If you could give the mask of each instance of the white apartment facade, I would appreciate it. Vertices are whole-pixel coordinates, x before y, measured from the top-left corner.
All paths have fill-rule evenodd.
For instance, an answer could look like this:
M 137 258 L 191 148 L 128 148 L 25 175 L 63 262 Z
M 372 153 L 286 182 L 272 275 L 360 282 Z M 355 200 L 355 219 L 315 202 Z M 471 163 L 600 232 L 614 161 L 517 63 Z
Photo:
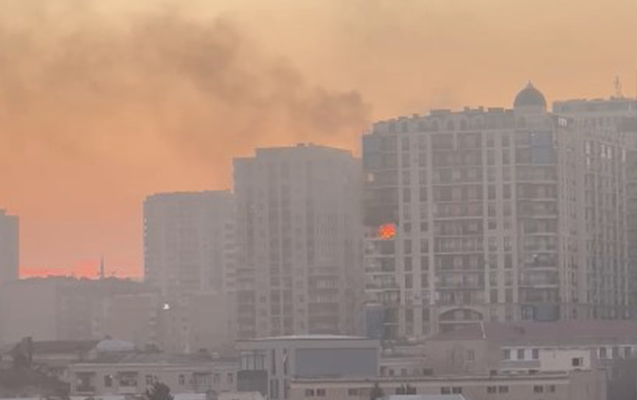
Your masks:
M 586 187 L 586 143 L 579 124 L 573 118 L 547 113 L 545 96 L 530 84 L 516 96 L 513 109 L 468 109 L 458 112 L 439 110 L 424 116 L 405 117 L 376 123 L 363 139 L 363 160 L 366 183 L 365 221 L 368 230 L 365 246 L 366 289 L 368 306 L 383 310 L 383 335 L 385 339 L 420 338 L 483 321 L 549 320 L 587 318 L 624 318 L 628 312 L 628 267 L 626 255 L 625 199 L 622 195 L 626 165 L 622 153 L 622 143 L 616 141 L 604 146 L 604 172 L 617 176 L 611 184 L 597 188 L 607 203 L 587 205 L 583 194 Z M 585 238 L 593 233 L 584 222 L 593 212 L 605 212 L 605 247 L 591 247 Z M 604 278 L 591 278 L 590 259 L 600 260 L 604 266 Z M 608 159 L 609 151 L 618 156 Z M 601 261 L 612 254 L 611 261 Z
M 238 250 L 237 277 L 238 336 L 243 339 L 259 337 L 314 333 L 335 334 L 353 334 L 358 329 L 362 288 L 361 248 L 362 224 L 360 201 L 361 189 L 360 162 L 347 151 L 314 145 L 299 145 L 295 147 L 257 149 L 255 157 L 234 159 L 234 181 L 237 204 L 237 228 Z

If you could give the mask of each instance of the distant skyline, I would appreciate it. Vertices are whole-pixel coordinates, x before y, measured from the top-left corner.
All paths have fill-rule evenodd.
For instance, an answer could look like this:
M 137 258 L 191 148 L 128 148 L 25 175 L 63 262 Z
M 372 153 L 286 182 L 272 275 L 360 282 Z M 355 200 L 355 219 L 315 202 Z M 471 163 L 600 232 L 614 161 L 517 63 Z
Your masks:
M 636 3 L 632 0 L 599 1 L 495 0 L 472 2 L 433 0 L 318 1 L 264 0 L 207 2 L 203 1 L 138 1 L 133 7 L 121 0 L 110 2 L 59 0 L 8 0 L 0 3 L 0 44 L 5 57 L 0 60 L 0 207 L 21 218 L 21 260 L 23 271 L 96 269 L 101 255 L 117 275 L 142 275 L 142 203 L 145 196 L 159 192 L 231 188 L 231 158 L 252 154 L 253 148 L 309 142 L 347 148 L 358 154 L 360 136 L 373 120 L 443 108 L 460 108 L 464 106 L 510 107 L 516 93 L 530 80 L 545 93 L 550 102 L 567 99 L 608 97 L 614 94 L 613 80 L 619 75 L 625 96 L 635 97 L 637 70 Z

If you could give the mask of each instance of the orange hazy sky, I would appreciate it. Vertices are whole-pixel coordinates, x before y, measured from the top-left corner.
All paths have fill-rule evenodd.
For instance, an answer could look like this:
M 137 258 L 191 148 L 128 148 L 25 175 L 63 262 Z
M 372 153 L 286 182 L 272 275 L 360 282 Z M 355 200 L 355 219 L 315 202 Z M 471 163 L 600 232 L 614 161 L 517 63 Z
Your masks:
M 104 255 L 108 267 L 122 275 L 140 276 L 143 270 L 141 213 L 143 197 L 154 192 L 230 188 L 231 158 L 252 153 L 254 147 L 310 141 L 358 150 L 359 135 L 372 120 L 403 114 L 422 113 L 431 108 L 456 108 L 464 106 L 510 106 L 513 96 L 530 78 L 551 100 L 611 96 L 615 75 L 620 77 L 626 95 L 634 96 L 637 83 L 637 3 L 633 0 L 331 0 L 158 1 L 88 0 L 0 0 L 0 206 L 21 217 L 21 264 L 30 270 L 84 268 Z

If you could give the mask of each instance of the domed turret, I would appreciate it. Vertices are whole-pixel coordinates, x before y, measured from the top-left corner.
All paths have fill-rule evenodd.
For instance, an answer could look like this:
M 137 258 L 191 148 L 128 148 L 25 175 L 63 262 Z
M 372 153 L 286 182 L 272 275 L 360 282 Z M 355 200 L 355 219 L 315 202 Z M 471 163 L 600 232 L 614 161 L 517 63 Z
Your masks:
M 545 111 L 546 109 L 547 103 L 544 95 L 529 82 L 525 88 L 516 95 L 514 102 L 514 109 L 527 108 L 540 108 Z

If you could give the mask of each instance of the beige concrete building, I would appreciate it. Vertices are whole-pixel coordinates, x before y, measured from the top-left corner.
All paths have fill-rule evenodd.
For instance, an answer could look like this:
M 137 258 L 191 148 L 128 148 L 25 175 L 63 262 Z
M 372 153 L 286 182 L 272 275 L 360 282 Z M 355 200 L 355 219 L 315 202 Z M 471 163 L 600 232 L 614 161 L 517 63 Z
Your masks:
M 4 210 L 0 210 L 0 285 L 19 279 L 19 217 L 10 215 Z
M 606 378 L 604 373 L 597 371 L 577 371 L 568 373 L 541 373 L 533 375 L 489 376 L 458 376 L 387 378 L 381 378 L 377 380 L 335 379 L 297 379 L 291 382 L 290 400 L 367 400 L 376 382 L 386 395 L 398 393 L 405 384 L 415 388 L 416 394 L 443 395 L 460 395 L 472 400 L 583 400 L 606 400 Z
M 361 245 L 362 237 L 360 162 L 348 151 L 312 145 L 257 149 L 254 157 L 234 159 L 234 182 L 237 207 L 238 268 L 237 273 L 238 334 L 239 338 L 249 338 L 299 334 L 354 334 L 362 323 L 360 308 L 362 293 Z
M 515 97 L 513 109 L 491 108 L 466 109 L 462 111 L 435 110 L 424 116 L 403 117 L 376 123 L 363 138 L 363 160 L 366 179 L 366 223 L 368 230 L 365 248 L 366 289 L 369 310 L 382 310 L 382 336 L 386 339 L 419 339 L 481 321 L 500 321 L 617 318 L 629 316 L 626 208 L 626 170 L 625 143 L 621 135 L 587 131 L 575 117 L 547 112 L 545 96 L 530 84 Z
M 630 277 L 634 281 L 637 275 L 637 241 L 635 215 L 635 193 L 631 188 L 637 180 L 637 173 L 632 166 L 637 145 L 637 100 L 623 97 L 604 99 L 558 101 L 553 104 L 553 112 L 573 119 L 580 134 L 579 141 L 580 151 L 583 150 L 582 185 L 578 190 L 583 200 L 579 204 L 580 225 L 587 227 L 579 237 L 579 246 L 588 250 L 580 255 L 580 263 L 586 267 L 580 270 L 580 279 L 583 283 L 582 291 L 593 305 L 593 317 L 624 317 L 616 309 L 615 305 L 626 302 L 625 293 L 634 300 L 634 288 L 629 287 Z
M 586 165 L 585 173 L 586 191 L 586 210 L 585 215 L 588 235 L 585 239 L 586 245 L 593 250 L 587 261 L 590 273 L 587 277 L 592 295 L 599 304 L 608 303 L 608 298 L 616 287 L 626 283 L 620 281 L 625 275 L 614 272 L 628 263 L 630 312 L 636 319 L 637 292 L 637 99 L 617 96 L 609 99 L 575 100 L 556 102 L 553 106 L 553 112 L 573 118 L 577 123 L 585 141 Z M 615 206 L 612 198 L 600 194 L 610 190 L 614 191 L 613 196 L 625 197 L 625 218 L 614 219 L 612 211 Z M 606 246 L 613 242 L 612 235 L 625 230 L 628 243 L 627 249 Z M 613 160 L 625 159 L 625 169 L 619 170 L 613 166 Z M 600 190 L 601 186 L 605 187 L 604 191 Z

